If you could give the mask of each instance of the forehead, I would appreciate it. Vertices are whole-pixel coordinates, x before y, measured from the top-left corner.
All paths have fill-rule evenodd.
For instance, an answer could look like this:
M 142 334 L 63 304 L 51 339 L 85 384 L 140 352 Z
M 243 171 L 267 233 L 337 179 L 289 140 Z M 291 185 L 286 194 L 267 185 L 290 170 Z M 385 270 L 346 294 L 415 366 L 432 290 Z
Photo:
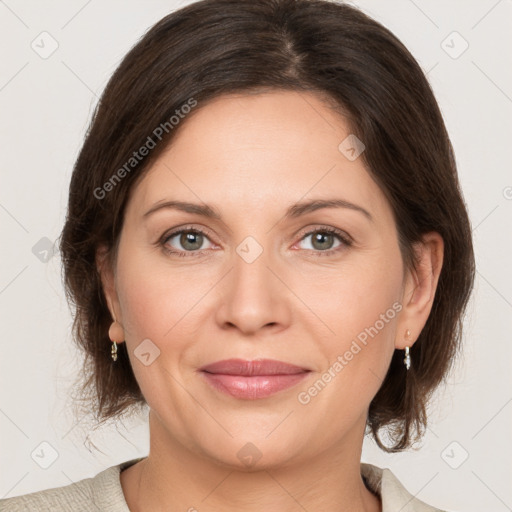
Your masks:
M 229 95 L 218 97 L 203 106 L 199 105 L 191 116 L 183 121 L 171 144 L 155 162 L 138 185 L 133 195 L 133 207 L 140 211 L 159 201 L 170 198 L 221 205 L 226 209 L 233 207 L 237 213 L 252 214 L 263 209 L 268 211 L 281 205 L 316 197 L 335 196 L 364 203 L 378 215 L 378 210 L 388 208 L 384 196 L 367 171 L 361 158 L 351 161 L 339 147 L 352 133 L 346 119 L 330 108 L 319 95 L 308 92 L 275 91 L 266 93 Z

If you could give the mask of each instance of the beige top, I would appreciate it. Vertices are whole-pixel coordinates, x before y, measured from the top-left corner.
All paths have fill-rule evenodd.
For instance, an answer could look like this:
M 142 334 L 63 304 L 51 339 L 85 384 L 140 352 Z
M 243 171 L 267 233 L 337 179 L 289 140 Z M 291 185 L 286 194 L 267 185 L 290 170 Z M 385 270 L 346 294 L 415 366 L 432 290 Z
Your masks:
M 57 488 L 40 491 L 16 497 L 0 500 L 0 512 L 100 512 L 130 512 L 125 500 L 120 480 L 120 472 L 143 458 L 137 458 L 111 467 L 99 473 L 95 477 L 84 479 L 69 485 Z M 382 512 L 444 512 L 439 509 L 430 506 L 412 496 L 402 485 L 392 472 L 388 468 L 383 469 L 371 464 L 361 463 L 361 473 L 367 488 L 379 496 L 382 502 Z

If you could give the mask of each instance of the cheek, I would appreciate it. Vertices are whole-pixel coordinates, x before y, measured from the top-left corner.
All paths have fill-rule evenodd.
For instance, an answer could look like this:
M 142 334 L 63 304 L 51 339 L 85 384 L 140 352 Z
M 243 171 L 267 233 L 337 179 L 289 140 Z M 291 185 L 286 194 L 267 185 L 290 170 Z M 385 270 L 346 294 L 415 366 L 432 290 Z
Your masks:
M 165 361 L 165 367 L 176 369 L 184 358 L 194 358 L 191 354 L 197 342 L 199 331 L 204 323 L 205 306 L 208 302 L 207 296 L 217 283 L 218 277 L 210 270 L 201 271 L 199 263 L 195 269 L 168 262 L 164 256 L 145 249 L 138 250 L 134 243 L 128 251 L 120 245 L 117 269 L 117 288 L 123 319 L 127 346 L 133 352 L 143 340 L 150 339 L 160 350 L 161 362 Z M 129 241 L 125 244 L 127 250 Z
M 162 258 L 163 264 L 155 262 L 155 255 L 148 251 L 127 250 L 123 254 L 120 246 L 117 270 L 117 290 L 123 318 L 123 325 L 125 329 L 125 339 L 135 377 L 148 404 L 155 410 L 171 407 L 172 411 L 176 418 L 181 418 L 179 409 L 185 410 L 189 399 L 178 383 L 189 377 L 182 374 L 182 368 L 190 366 L 191 355 L 197 339 L 193 332 L 201 323 L 198 317 L 200 310 L 198 300 L 206 294 L 208 284 L 190 272 L 182 273 L 170 268 Z M 173 397 L 172 408 L 166 401 L 162 389 Z M 149 364 L 144 363 L 141 353 L 149 352 Z
M 316 342 L 315 350 L 321 350 L 325 356 L 322 371 L 326 380 L 333 383 L 327 385 L 321 397 L 314 399 L 319 406 L 322 401 L 325 407 L 333 400 L 339 400 L 355 413 L 369 403 L 380 386 L 388 368 L 394 349 L 396 324 L 401 310 L 402 270 L 401 256 L 398 248 L 389 247 L 387 251 L 378 251 L 355 258 L 340 266 L 340 270 L 335 272 L 329 271 L 322 276 L 304 281 L 303 294 L 307 292 L 308 304 L 321 320 L 314 323 L 320 331 L 311 327 L 311 335 Z M 317 389 L 323 389 L 320 383 Z
M 402 283 L 402 266 L 399 252 L 387 256 L 381 254 L 369 254 L 365 257 L 356 257 L 341 263 L 337 269 L 324 269 L 308 276 L 305 272 L 296 283 L 297 294 L 307 298 L 307 304 L 320 320 L 321 333 L 326 333 L 329 339 L 339 341 L 339 345 L 333 342 L 333 348 L 339 348 L 377 322 L 380 331 L 382 328 L 381 315 L 385 315 L 385 326 L 393 324 L 401 307 L 400 302 Z
M 196 280 L 186 280 L 177 273 L 171 271 L 163 265 L 155 265 L 155 258 L 150 252 L 131 250 L 124 251 L 121 244 L 119 254 L 117 269 L 117 288 L 123 319 L 127 343 L 133 347 L 147 337 L 152 340 L 158 345 L 164 340 L 173 336 L 174 331 L 179 324 L 180 319 L 186 314 L 193 300 L 197 301 L 198 285 Z
M 365 259 L 364 263 L 344 266 L 344 272 L 334 274 L 324 279 L 324 283 L 316 281 L 314 287 L 310 282 L 308 299 L 316 303 L 311 307 L 330 329 L 327 335 L 320 336 L 312 330 L 312 336 L 316 343 L 315 349 L 324 353 L 324 366 L 319 372 L 316 380 L 300 390 L 298 401 L 305 406 L 305 410 L 316 409 L 326 421 L 339 427 L 336 431 L 341 432 L 362 415 L 382 384 L 394 350 L 395 327 L 402 305 L 399 301 L 402 283 L 402 271 L 400 253 L 389 259 Z M 384 261 L 394 261 L 394 265 L 387 265 Z

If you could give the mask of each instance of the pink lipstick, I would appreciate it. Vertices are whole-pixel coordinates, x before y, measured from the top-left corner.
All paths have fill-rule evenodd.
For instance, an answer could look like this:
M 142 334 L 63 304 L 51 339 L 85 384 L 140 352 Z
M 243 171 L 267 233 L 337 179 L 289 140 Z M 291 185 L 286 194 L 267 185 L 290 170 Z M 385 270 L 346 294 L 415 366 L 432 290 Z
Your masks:
M 239 399 L 253 400 L 267 397 L 293 386 L 304 379 L 311 370 L 280 361 L 268 359 L 262 359 L 250 361 L 239 359 L 230 359 L 213 363 L 205 366 L 200 369 L 209 384 L 218 390 Z

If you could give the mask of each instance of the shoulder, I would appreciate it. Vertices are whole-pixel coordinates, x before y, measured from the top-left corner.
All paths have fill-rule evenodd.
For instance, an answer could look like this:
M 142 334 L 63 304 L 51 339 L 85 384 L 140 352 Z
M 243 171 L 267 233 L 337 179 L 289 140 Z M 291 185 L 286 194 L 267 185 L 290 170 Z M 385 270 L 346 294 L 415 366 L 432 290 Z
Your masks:
M 394 512 L 398 510 L 402 512 L 444 512 L 442 510 L 427 504 L 410 494 L 389 468 L 383 468 L 367 463 L 361 463 L 361 475 L 363 476 L 366 486 L 380 497 L 382 504 L 382 512 Z
M 116 465 L 104 470 L 93 477 L 84 479 L 66 486 L 44 490 L 16 497 L 0 500 L 0 512 L 41 512 L 45 511 L 58 512 L 70 511 L 83 512 L 94 510 L 109 512 L 129 512 L 120 483 L 120 471 L 139 460 L 139 458 Z

